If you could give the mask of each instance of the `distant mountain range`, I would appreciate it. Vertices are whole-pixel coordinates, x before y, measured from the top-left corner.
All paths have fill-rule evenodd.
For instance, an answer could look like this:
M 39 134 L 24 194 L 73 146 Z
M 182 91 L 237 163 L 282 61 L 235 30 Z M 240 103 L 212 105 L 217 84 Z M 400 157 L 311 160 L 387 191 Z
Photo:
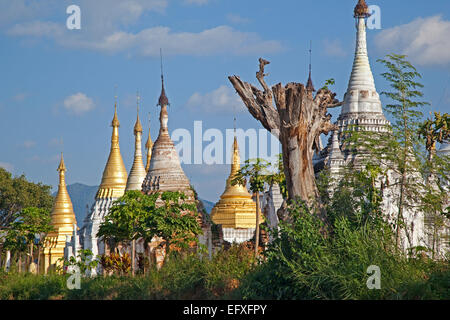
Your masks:
M 77 224 L 81 227 L 86 216 L 88 211 L 86 206 L 88 206 L 89 211 L 90 210 L 95 201 L 95 196 L 99 186 L 90 186 L 79 183 L 75 183 L 67 186 L 67 189 L 72 201 L 74 211 L 76 216 Z M 210 213 L 215 204 L 212 202 L 206 200 L 200 199 L 202 201 L 207 212 Z M 56 197 L 56 192 L 52 195 Z
M 95 196 L 99 186 L 90 186 L 79 183 L 75 183 L 67 186 L 67 189 L 71 199 L 76 217 L 77 223 L 80 227 L 82 225 L 85 217 L 86 217 L 88 209 L 90 209 L 93 204 L 95 200 Z M 53 194 L 56 196 L 56 193 Z
M 203 203 L 206 210 L 208 214 L 210 214 L 215 204 L 216 203 L 211 202 L 207 200 L 200 199 Z

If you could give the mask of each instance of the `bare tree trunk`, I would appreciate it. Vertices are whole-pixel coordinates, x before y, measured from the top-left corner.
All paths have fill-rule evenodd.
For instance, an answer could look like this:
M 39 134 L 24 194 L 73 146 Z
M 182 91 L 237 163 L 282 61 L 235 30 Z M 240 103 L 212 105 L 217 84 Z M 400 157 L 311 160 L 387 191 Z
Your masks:
M 405 176 L 405 172 L 402 173 L 402 174 L 400 186 L 400 193 L 399 206 L 397 219 L 396 228 L 396 244 L 397 248 L 399 244 L 400 232 L 400 223 L 404 222 L 403 221 L 403 215 L 404 195 L 404 182 L 406 178 Z
M 244 82 L 237 76 L 230 76 L 229 79 L 251 114 L 256 119 L 269 131 L 278 137 L 282 146 L 284 167 L 287 185 L 289 201 L 299 197 L 310 205 L 316 203 L 320 205 L 320 198 L 316 184 L 312 159 L 315 150 L 319 150 L 320 146 L 319 141 L 321 133 L 326 134 L 337 128 L 331 122 L 331 116 L 328 112 L 328 108 L 333 108 L 343 105 L 335 99 L 335 94 L 326 89 L 320 89 L 314 97 L 312 91 L 306 89 L 304 85 L 299 83 L 288 83 L 285 87 L 279 83 L 270 89 L 264 81 L 264 66 L 270 63 L 260 57 L 260 65 L 256 77 L 265 91 L 261 91 L 251 84 Z M 326 221 L 326 214 L 320 209 L 321 218 Z M 275 101 L 276 108 L 272 106 Z
M 260 223 L 260 213 L 259 215 L 260 208 L 259 210 L 260 204 L 260 197 L 259 192 L 256 192 L 256 220 L 255 239 L 255 256 L 257 259 L 258 255 L 259 243 Z
M 136 249 L 136 240 L 133 239 L 132 242 L 132 255 L 131 260 L 132 274 L 133 278 L 135 275 L 135 265 Z
M 37 265 L 37 272 L 38 276 L 40 274 L 40 270 L 41 256 L 41 248 L 39 244 L 38 246 L 38 250 Z

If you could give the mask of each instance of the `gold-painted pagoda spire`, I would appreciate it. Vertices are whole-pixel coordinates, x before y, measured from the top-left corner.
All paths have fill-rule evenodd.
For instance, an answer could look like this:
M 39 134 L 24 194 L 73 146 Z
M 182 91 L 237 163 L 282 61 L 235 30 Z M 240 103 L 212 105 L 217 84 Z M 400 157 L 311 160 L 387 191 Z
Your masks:
M 222 225 L 223 228 L 244 229 L 256 228 L 256 204 L 252 199 L 252 197 L 245 186 L 240 184 L 232 185 L 232 181 L 237 173 L 240 169 L 241 164 L 239 152 L 239 148 L 236 135 L 233 144 L 231 169 L 230 174 L 226 182 L 225 190 L 211 212 L 211 217 L 215 224 Z M 264 221 L 261 215 L 260 222 Z
M 64 257 L 64 251 L 67 236 L 72 236 L 76 223 L 76 219 L 71 200 L 67 190 L 65 178 L 66 167 L 64 161 L 62 152 L 60 163 L 57 169 L 59 173 L 59 182 L 57 195 L 56 195 L 51 215 L 51 225 L 53 226 L 54 230 L 47 235 L 44 241 L 44 246 L 42 264 L 43 269 L 46 274 L 50 268 L 54 268 L 60 263 L 59 259 Z
M 134 159 L 132 167 L 130 171 L 130 175 L 128 177 L 126 191 L 137 190 L 141 191 L 142 187 L 142 183 L 146 176 L 146 172 L 145 168 L 143 164 L 142 153 L 142 149 L 141 145 L 143 140 L 141 139 L 143 130 L 139 117 L 139 107 L 140 97 L 138 92 L 137 94 L 137 117 L 136 122 L 134 127 L 135 143 L 135 148 Z
M 149 127 L 148 138 L 145 146 L 147 154 L 146 161 L 146 165 L 145 169 L 147 173 L 149 171 L 152 154 L 153 141 L 152 140 L 151 135 L 150 116 L 149 118 Z
M 97 193 L 96 198 L 119 198 L 124 194 L 126 187 L 128 175 L 120 152 L 119 139 L 119 131 L 120 123 L 117 114 L 117 95 L 116 98 L 114 116 L 112 122 L 112 126 L 111 147 L 109 156 L 103 174 L 101 184 Z
M 51 222 L 52 226 L 56 229 L 68 229 L 68 233 L 70 236 L 73 232 L 73 224 L 76 223 L 76 220 L 71 200 L 67 190 L 65 178 L 66 167 L 64 161 L 63 155 L 61 152 L 61 158 L 60 163 L 57 170 L 59 173 L 59 182 L 58 191 L 54 203 L 54 205 L 51 216 Z M 62 230 L 63 232 L 66 230 Z

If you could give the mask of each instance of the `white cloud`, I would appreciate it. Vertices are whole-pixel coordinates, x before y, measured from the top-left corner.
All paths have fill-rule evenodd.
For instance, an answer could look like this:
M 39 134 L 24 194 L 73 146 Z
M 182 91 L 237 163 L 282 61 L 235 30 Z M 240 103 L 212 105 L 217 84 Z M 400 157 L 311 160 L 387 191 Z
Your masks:
M 22 36 L 51 37 L 60 45 L 73 48 L 81 48 L 109 53 L 127 52 L 145 56 L 159 56 L 159 48 L 163 48 L 166 55 L 191 55 L 202 56 L 216 54 L 233 54 L 237 55 L 256 54 L 263 54 L 277 52 L 283 50 L 282 46 L 278 41 L 268 40 L 263 40 L 255 33 L 238 31 L 228 26 L 220 26 L 196 33 L 192 32 L 171 32 L 170 28 L 161 26 L 145 29 L 137 33 L 130 33 L 119 31 L 97 38 L 91 38 L 81 37 L 72 33 L 62 32 L 62 28 L 51 22 L 35 22 L 21 25 L 16 25 L 7 32 L 9 35 Z
M 208 113 L 226 113 L 245 112 L 246 109 L 238 94 L 233 92 L 228 86 L 222 85 L 217 89 L 209 93 L 203 94 L 197 92 L 192 95 L 189 99 L 187 103 L 188 108 L 193 111 L 200 111 Z
M 231 14 L 231 13 L 226 16 L 228 21 L 229 21 L 234 24 L 245 24 L 250 22 L 250 19 L 242 17 L 241 16 L 236 14 Z
M 0 167 L 12 173 L 14 169 L 14 166 L 12 164 L 5 162 L 0 162 Z
M 418 65 L 428 66 L 433 65 L 446 65 L 450 64 L 450 43 L 449 39 L 450 29 L 450 21 L 444 20 L 440 15 L 426 18 L 418 18 L 409 23 L 384 30 L 375 38 L 375 43 L 378 49 L 385 52 L 403 54 L 407 55 L 412 62 Z
M 204 5 L 208 3 L 210 1 L 208 0 L 184 0 L 184 3 L 189 4 L 200 5 Z
M 334 57 L 343 57 L 347 56 L 347 52 L 342 45 L 341 41 L 338 39 L 331 40 L 327 39 L 326 38 L 323 42 L 324 51 L 326 55 Z
M 142 16 L 148 12 L 156 12 L 160 13 L 164 12 L 168 4 L 168 0 L 94 0 L 82 0 L 80 6 L 83 18 L 82 29 L 95 37 L 100 34 L 106 34 L 119 30 L 121 26 L 127 26 L 137 23 Z
M 93 100 L 85 95 L 84 93 L 77 93 L 75 94 L 70 96 L 65 99 L 63 103 L 64 107 L 68 112 L 76 115 L 80 115 L 89 111 L 95 108 L 95 105 Z
M 51 22 L 34 21 L 15 25 L 11 28 L 6 31 L 7 35 L 14 36 L 22 36 L 41 37 L 56 38 L 64 36 L 65 27 L 64 25 Z
M 20 21 L 28 19 L 33 19 L 39 16 L 42 16 L 49 12 L 51 8 L 53 8 L 57 2 L 54 0 L 40 1 L 42 0 L 0 0 L 0 26 L 6 25 Z
M 163 13 L 168 5 L 168 0 L 80 0 L 79 4 L 81 9 L 82 19 L 81 30 L 73 31 L 66 30 L 65 21 L 56 22 L 51 20 L 61 7 L 65 8 L 66 3 L 61 4 L 60 0 L 47 0 L 43 6 L 38 0 L 0 0 L 0 21 L 5 12 L 11 17 L 2 29 L 8 36 L 51 39 L 60 46 L 72 49 L 83 49 L 103 52 L 108 54 L 123 53 L 129 55 L 158 56 L 160 47 L 165 49 L 165 54 L 172 55 L 194 55 L 233 54 L 237 55 L 274 53 L 283 50 L 282 45 L 278 41 L 262 39 L 258 34 L 250 32 L 242 32 L 225 25 L 215 27 L 198 32 L 173 32 L 169 27 L 157 26 L 142 29 L 135 32 L 130 32 L 128 27 L 139 23 L 144 15 L 152 12 Z M 191 4 L 206 4 L 209 0 L 185 0 Z M 229 19 L 242 23 L 245 19 L 233 14 Z
M 143 14 L 150 11 L 162 13 L 168 5 L 168 0 L 79 0 L 77 4 L 80 6 L 82 15 L 82 26 L 90 34 L 98 34 L 118 30 L 120 26 L 136 23 Z M 55 14 L 65 14 L 65 8 L 74 2 L 67 0 L 48 0 L 44 1 L 40 0 L 0 0 L 0 25 L 7 25 L 19 23 L 25 21 L 35 20 L 38 18 L 43 21 Z M 64 21 L 61 25 L 65 26 Z

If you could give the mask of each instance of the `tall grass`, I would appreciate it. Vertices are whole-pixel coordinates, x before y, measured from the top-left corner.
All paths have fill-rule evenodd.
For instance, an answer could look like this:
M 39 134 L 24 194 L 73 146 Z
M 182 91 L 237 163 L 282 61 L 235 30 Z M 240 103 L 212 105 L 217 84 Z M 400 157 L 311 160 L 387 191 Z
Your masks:
M 252 252 L 243 246 L 234 246 L 226 251 L 222 250 L 216 254 L 212 260 L 201 258 L 198 254 L 180 255 L 171 255 L 161 270 L 152 269 L 146 276 L 114 276 L 90 278 L 82 278 L 80 290 L 69 290 L 66 285 L 67 275 L 55 275 L 37 276 L 29 274 L 5 273 L 0 273 L 0 299 L 40 300 L 55 299 L 88 300 L 139 299 L 223 299 L 239 298 L 237 289 L 242 279 L 252 270 L 254 263 Z
M 302 203 L 291 206 L 292 223 L 282 223 L 278 237 L 266 252 L 267 262 L 261 265 L 244 280 L 240 290 L 243 299 L 417 299 L 450 299 L 450 271 L 448 261 L 435 262 L 425 257 L 409 257 L 395 247 L 391 229 L 380 220 L 373 224 L 366 222 L 359 225 L 352 223 L 347 217 L 340 217 L 334 220 L 331 234 L 324 234 L 321 222 Z M 369 289 L 366 283 L 368 278 L 367 269 L 372 264 L 381 268 L 381 290 Z

